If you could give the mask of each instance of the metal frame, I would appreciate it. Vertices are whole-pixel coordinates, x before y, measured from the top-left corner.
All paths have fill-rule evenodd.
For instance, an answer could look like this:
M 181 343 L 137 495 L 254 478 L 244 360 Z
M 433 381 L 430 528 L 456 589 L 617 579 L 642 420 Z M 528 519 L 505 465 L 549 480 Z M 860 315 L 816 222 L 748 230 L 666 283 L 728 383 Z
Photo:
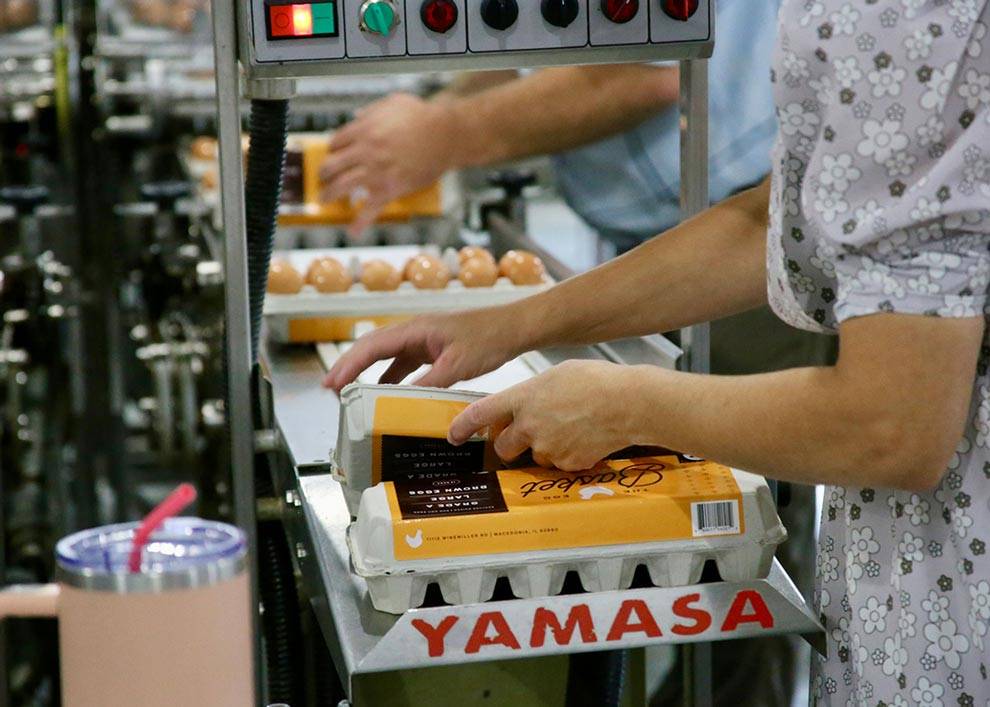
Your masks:
M 254 476 L 254 435 L 251 381 L 252 363 L 248 287 L 244 182 L 241 146 L 240 79 L 237 58 L 237 31 L 235 21 L 235 4 L 233 0 L 218 0 L 212 4 L 221 192 L 225 300 L 226 369 L 227 387 L 226 406 L 235 522 L 246 534 L 252 609 L 258 605 L 257 550 Z M 261 696 L 261 651 L 258 628 L 258 611 L 252 610 L 253 634 L 255 638 L 255 658 L 256 694 Z
M 346 533 L 351 521 L 340 484 L 330 476 L 329 449 L 337 435 L 339 401 L 333 393 L 318 387 L 324 371 L 317 353 L 310 348 L 269 345 L 262 357 L 271 389 L 279 448 L 270 454 L 279 497 L 284 500 L 283 519 L 312 604 L 344 687 L 350 692 L 355 677 L 361 674 L 490 660 L 510 659 L 609 648 L 633 648 L 645 645 L 688 642 L 689 705 L 711 705 L 710 644 L 665 632 L 663 637 L 647 640 L 640 636 L 613 642 L 582 645 L 527 647 L 517 651 L 496 651 L 467 654 L 462 650 L 434 658 L 424 654 L 421 636 L 411 624 L 415 618 L 435 626 L 446 617 L 454 616 L 463 627 L 472 623 L 482 611 L 499 610 L 512 627 L 526 627 L 538 606 L 564 616 L 575 603 L 587 604 L 596 619 L 612 617 L 623 601 L 637 598 L 658 609 L 656 615 L 670 617 L 667 609 L 676 598 L 696 592 L 714 616 L 724 615 L 737 593 L 746 590 L 758 591 L 775 617 L 774 627 L 736 634 L 732 637 L 796 633 L 804 636 L 821 652 L 824 636 L 816 618 L 777 561 L 767 579 L 736 583 L 721 582 L 690 587 L 642 589 L 416 609 L 397 617 L 376 611 L 370 605 L 364 580 L 351 572 Z M 583 347 L 562 352 L 541 352 L 551 363 L 562 358 L 603 356 L 595 347 Z M 310 420 L 306 429 L 299 429 L 296 420 Z

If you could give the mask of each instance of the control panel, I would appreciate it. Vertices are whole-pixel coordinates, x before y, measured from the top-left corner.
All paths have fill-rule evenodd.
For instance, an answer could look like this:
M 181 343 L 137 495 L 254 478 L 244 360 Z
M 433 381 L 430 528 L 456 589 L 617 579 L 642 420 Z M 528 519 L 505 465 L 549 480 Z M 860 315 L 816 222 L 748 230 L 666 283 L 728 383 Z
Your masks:
M 531 66 L 545 64 L 691 58 L 710 56 L 713 33 L 713 0 L 311 0 L 250 0 L 242 17 L 242 62 L 257 76 L 300 76 L 318 73 L 363 73 Z

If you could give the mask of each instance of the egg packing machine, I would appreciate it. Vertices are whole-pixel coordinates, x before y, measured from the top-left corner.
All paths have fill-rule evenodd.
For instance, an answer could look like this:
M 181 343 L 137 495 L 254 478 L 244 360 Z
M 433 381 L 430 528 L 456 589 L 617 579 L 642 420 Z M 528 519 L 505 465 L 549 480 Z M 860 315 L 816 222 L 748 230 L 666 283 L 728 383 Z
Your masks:
M 544 0 L 535 3 L 512 0 L 265 0 L 216 0 L 212 3 L 219 137 L 220 191 L 224 244 L 228 426 L 236 522 L 247 531 L 253 557 L 258 558 L 255 530 L 258 511 L 279 516 L 342 684 L 350 695 L 357 675 L 411 668 L 674 643 L 684 643 L 690 670 L 685 692 L 692 704 L 711 705 L 710 640 L 794 632 L 820 644 L 822 627 L 775 559 L 766 577 L 697 584 L 624 589 L 592 581 L 590 567 L 576 569 L 593 591 L 555 596 L 541 591 L 515 592 L 524 598 L 488 603 L 486 591 L 467 591 L 464 586 L 495 579 L 478 575 L 455 587 L 435 573 L 447 601 L 459 593 L 467 602 L 405 610 L 404 603 L 384 599 L 383 577 L 376 577 L 378 598 L 368 592 L 375 561 L 355 573 L 347 537 L 353 519 L 332 462 L 341 422 L 341 400 L 319 384 L 339 345 L 290 346 L 260 341 L 258 331 L 277 203 L 278 176 L 261 173 L 263 167 L 279 168 L 285 138 L 278 136 L 298 81 L 315 76 L 359 77 L 424 72 L 523 68 L 570 64 L 678 61 L 681 75 L 681 199 L 684 218 L 708 206 L 707 62 L 714 45 L 714 3 L 710 0 Z M 702 324 L 683 334 L 684 355 L 659 336 L 584 348 L 536 352 L 528 362 L 532 373 L 569 358 L 593 358 L 708 371 L 708 326 Z M 241 149 L 240 100 L 252 100 L 252 143 L 245 180 Z M 263 506 L 256 503 L 255 465 L 272 475 L 276 501 Z M 375 497 L 375 517 L 364 518 L 366 527 L 380 524 L 388 499 Z M 408 547 L 418 546 L 423 536 L 409 525 Z M 630 568 L 618 565 L 595 569 L 621 574 Z M 454 569 L 471 570 L 471 561 L 462 558 Z M 613 492 L 603 481 L 591 495 Z M 502 231 L 519 240 L 505 218 Z M 512 381 L 488 381 L 497 391 Z M 372 599 L 396 612 L 375 610 Z M 538 573 L 529 580 L 557 582 Z

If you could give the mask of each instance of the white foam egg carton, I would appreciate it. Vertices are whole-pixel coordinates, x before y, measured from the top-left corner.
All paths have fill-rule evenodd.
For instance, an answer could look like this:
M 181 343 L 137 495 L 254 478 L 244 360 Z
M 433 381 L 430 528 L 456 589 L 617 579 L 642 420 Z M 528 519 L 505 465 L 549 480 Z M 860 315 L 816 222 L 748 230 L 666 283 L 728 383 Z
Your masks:
M 319 249 L 294 250 L 275 254 L 286 259 L 301 273 L 305 274 L 311 262 L 320 257 L 334 257 L 351 269 L 356 282 L 348 291 L 340 293 L 322 293 L 307 284 L 299 293 L 283 295 L 266 294 L 264 313 L 269 336 L 279 342 L 329 340 L 319 336 L 315 340 L 310 333 L 302 337 L 293 333 L 293 321 L 307 319 L 335 320 L 348 325 L 342 329 L 338 327 L 336 331 L 352 332 L 366 322 L 381 324 L 430 312 L 453 311 L 505 304 L 537 293 L 552 285 L 550 278 L 540 285 L 516 285 L 503 276 L 491 287 L 467 288 L 456 278 L 457 266 L 456 252 L 450 250 L 442 256 L 452 271 L 453 278 L 445 288 L 440 290 L 420 290 L 405 280 L 395 291 L 368 291 L 358 280 L 362 263 L 372 259 L 384 260 L 401 271 L 409 259 L 420 253 L 441 255 L 435 247 L 385 246 L 374 248 Z M 349 336 L 332 336 L 332 340 L 348 340 Z
M 660 587 L 685 586 L 698 583 L 707 560 L 713 560 L 723 580 L 736 582 L 767 577 L 776 548 L 788 536 L 777 515 L 770 490 L 762 477 L 735 470 L 731 471 L 740 489 L 745 530 L 737 535 L 706 535 L 683 539 L 617 543 L 610 520 L 627 510 L 616 505 L 582 508 L 582 523 L 597 528 L 601 540 L 595 544 L 564 549 L 545 549 L 436 557 L 425 559 L 396 559 L 396 539 L 411 546 L 424 546 L 431 532 L 431 522 L 419 519 L 415 533 L 408 535 L 396 531 L 403 521 L 394 517 L 394 507 L 389 499 L 389 482 L 365 490 L 356 521 L 349 527 L 347 537 L 354 571 L 366 581 L 371 602 L 377 610 L 396 615 L 423 604 L 429 585 L 436 583 L 445 602 L 457 605 L 483 602 L 492 598 L 497 579 L 506 577 L 514 595 L 520 599 L 559 595 L 568 572 L 576 572 L 585 591 L 596 592 L 630 588 L 638 565 L 645 565 L 653 584 Z M 490 515 L 481 515 L 477 527 L 482 534 Z M 546 523 L 550 507 L 539 510 Z M 641 502 L 639 498 L 629 497 L 629 503 Z
M 455 467 L 460 471 L 482 470 L 498 463 L 491 444 L 486 435 L 477 436 L 461 447 L 454 447 L 445 441 L 450 419 L 464 408 L 487 394 L 481 392 L 402 385 L 355 383 L 345 386 L 340 395 L 340 418 L 337 443 L 332 456 L 332 473 L 342 486 L 346 503 L 352 516 L 357 514 L 363 492 L 380 481 L 415 469 L 420 473 L 447 471 Z

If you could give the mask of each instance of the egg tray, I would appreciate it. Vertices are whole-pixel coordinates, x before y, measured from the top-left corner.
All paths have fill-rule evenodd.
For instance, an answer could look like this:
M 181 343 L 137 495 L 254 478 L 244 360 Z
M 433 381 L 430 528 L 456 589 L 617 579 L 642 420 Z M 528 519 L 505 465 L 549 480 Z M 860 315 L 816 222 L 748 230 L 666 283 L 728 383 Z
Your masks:
M 468 288 L 454 278 L 443 290 L 418 290 L 410 282 L 404 282 L 394 291 L 369 291 L 358 281 L 345 293 L 321 293 L 306 284 L 299 293 L 286 295 L 267 294 L 264 307 L 264 315 L 270 338 L 281 343 L 304 343 L 351 340 L 364 322 L 378 326 L 430 312 L 453 311 L 506 304 L 535 294 L 553 285 L 549 278 L 543 284 L 528 286 L 516 285 L 506 278 L 501 278 L 491 287 Z M 356 259 L 362 263 L 374 259 L 384 260 L 401 271 L 410 258 L 423 252 L 439 255 L 426 248 L 399 246 L 376 248 L 321 249 L 299 250 L 279 253 L 277 257 L 285 257 L 300 273 L 305 273 L 313 259 L 332 256 L 348 266 Z
M 365 579 L 372 605 L 378 610 L 396 615 L 423 605 L 429 585 L 436 584 L 444 602 L 456 605 L 484 602 L 493 597 L 497 580 L 505 578 L 515 598 L 536 598 L 561 594 L 568 572 L 576 573 L 585 591 L 594 592 L 630 589 L 638 566 L 644 565 L 654 586 L 677 587 L 699 583 L 706 561 L 713 561 L 722 579 L 734 582 L 764 578 L 769 574 L 776 548 L 788 536 L 778 517 L 770 491 L 762 477 L 732 470 L 741 489 L 746 529 L 739 535 L 542 550 L 445 557 L 428 560 L 396 560 L 394 550 L 393 517 L 386 491 L 387 483 L 365 490 L 356 522 L 349 527 L 347 536 L 354 572 Z M 610 510 L 597 520 L 585 512 L 583 522 L 598 528 L 608 542 Z M 483 529 L 485 515 L 477 526 Z

